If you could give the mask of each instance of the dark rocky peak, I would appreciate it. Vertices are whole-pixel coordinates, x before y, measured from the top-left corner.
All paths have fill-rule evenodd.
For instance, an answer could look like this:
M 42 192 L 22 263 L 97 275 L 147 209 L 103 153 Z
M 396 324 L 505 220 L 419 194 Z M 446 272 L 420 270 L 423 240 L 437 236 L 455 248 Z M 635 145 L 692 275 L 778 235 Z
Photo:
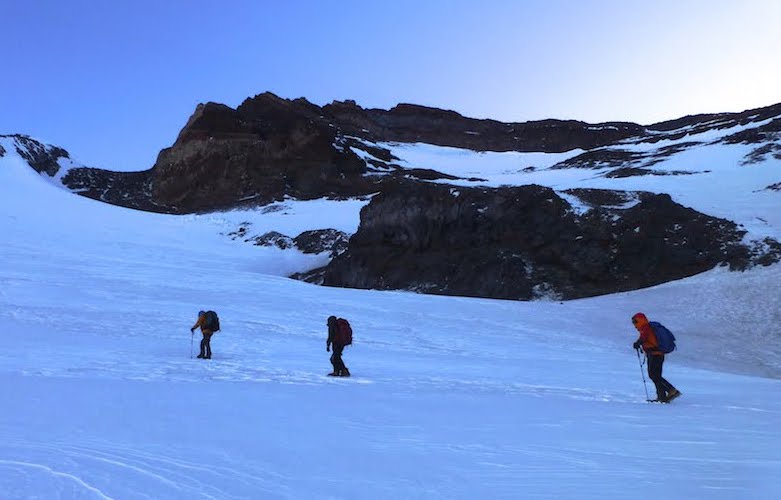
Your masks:
M 321 108 L 302 98 L 291 100 L 282 98 L 270 92 L 266 92 L 245 100 L 237 109 L 241 117 L 248 122 L 254 122 L 255 126 L 275 128 L 275 126 L 285 128 L 302 121 L 311 121 L 320 117 Z
M 304 199 L 326 196 L 369 192 L 369 181 L 361 179 L 367 165 L 354 153 L 338 143 L 336 130 L 319 115 L 319 108 L 304 100 L 288 100 L 266 93 L 246 100 L 235 110 L 226 106 L 211 104 L 199 106 L 175 144 L 160 153 L 154 167 L 153 201 L 176 211 L 185 212 L 224 208 L 247 202 L 263 204 L 282 199 L 286 195 Z
M 216 137 L 221 139 L 228 138 L 237 138 L 250 132 L 235 109 L 222 104 L 209 102 L 204 104 L 199 104 L 179 134 L 174 146 L 181 145 L 189 141 L 206 140 Z
M 264 140 L 273 135 L 291 133 L 294 129 L 313 124 L 314 119 L 318 117 L 320 108 L 303 99 L 290 100 L 279 97 L 269 92 L 245 100 L 237 109 L 221 104 L 210 102 L 198 105 L 182 130 L 174 146 L 192 140 L 230 139 L 245 140 Z M 319 127 L 326 130 L 328 124 L 320 120 Z

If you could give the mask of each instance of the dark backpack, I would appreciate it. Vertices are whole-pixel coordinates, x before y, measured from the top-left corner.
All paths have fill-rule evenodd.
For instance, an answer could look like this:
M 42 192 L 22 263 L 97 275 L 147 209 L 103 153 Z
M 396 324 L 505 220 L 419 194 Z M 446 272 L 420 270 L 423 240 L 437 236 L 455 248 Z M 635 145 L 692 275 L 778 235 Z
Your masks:
M 670 353 L 676 349 L 675 338 L 671 331 L 658 322 L 649 322 L 655 334 L 657 341 L 659 350 L 666 354 Z
M 216 312 L 212 311 L 207 311 L 205 314 L 205 328 L 212 331 L 212 332 L 216 332 L 220 330 L 220 325 L 218 316 Z
M 352 330 L 350 325 L 347 320 L 339 317 L 336 321 L 336 334 L 334 343 L 342 345 L 352 345 Z

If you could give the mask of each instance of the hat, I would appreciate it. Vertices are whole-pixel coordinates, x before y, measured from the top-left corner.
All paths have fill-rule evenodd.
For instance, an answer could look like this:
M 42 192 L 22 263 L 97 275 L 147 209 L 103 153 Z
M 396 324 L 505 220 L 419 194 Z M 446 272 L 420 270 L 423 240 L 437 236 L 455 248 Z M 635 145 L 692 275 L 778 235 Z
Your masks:
M 641 312 L 637 312 L 632 318 L 632 323 L 637 326 L 647 324 L 648 320 L 645 314 Z

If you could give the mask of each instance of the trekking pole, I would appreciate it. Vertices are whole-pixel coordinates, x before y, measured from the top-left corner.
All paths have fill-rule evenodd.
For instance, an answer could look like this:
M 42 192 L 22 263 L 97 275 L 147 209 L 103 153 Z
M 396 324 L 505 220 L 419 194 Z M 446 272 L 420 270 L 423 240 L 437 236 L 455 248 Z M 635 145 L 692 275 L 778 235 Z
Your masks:
M 638 362 L 639 360 L 641 374 L 643 381 L 646 397 L 647 400 L 650 399 L 648 394 L 646 380 L 644 374 L 643 368 L 643 364 L 640 355 L 640 349 L 636 349 L 636 351 L 638 358 Z
M 194 333 L 195 332 L 191 331 L 191 345 L 190 356 L 191 360 L 193 356 L 193 343 Z

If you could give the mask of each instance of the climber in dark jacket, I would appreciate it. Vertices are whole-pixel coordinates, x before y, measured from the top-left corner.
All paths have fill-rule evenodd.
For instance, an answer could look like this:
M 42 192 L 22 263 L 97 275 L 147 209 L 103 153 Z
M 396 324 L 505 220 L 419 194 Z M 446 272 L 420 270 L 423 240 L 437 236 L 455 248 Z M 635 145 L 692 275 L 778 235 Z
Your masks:
M 331 351 L 331 347 L 333 344 L 333 352 L 330 358 L 331 363 L 333 366 L 333 372 L 328 374 L 330 376 L 350 377 L 350 373 L 342 359 L 342 355 L 345 345 L 338 340 L 340 339 L 336 316 L 330 316 L 327 321 L 328 330 L 327 347 L 327 351 Z

